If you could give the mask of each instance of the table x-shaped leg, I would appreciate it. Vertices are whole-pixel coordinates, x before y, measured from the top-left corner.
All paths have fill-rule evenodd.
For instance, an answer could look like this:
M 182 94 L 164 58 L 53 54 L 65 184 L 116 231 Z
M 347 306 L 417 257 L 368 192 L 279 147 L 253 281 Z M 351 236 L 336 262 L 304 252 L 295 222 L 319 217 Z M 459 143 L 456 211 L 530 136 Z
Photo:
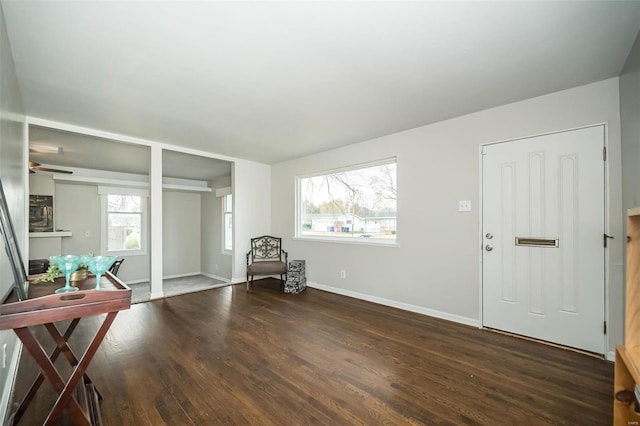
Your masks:
M 57 346 L 58 354 L 61 352 L 67 359 L 70 365 L 74 367 L 79 363 L 75 355 L 71 349 L 68 345 L 68 341 L 69 337 L 66 337 L 66 331 L 65 336 L 61 335 L 58 330 L 54 323 L 48 323 L 44 325 L 48 331 L 55 342 Z M 84 384 L 93 384 L 90 378 L 85 372 L 84 377 Z M 102 399 L 102 395 L 94 388 L 99 399 Z M 79 318 L 73 320 L 72 325 L 74 321 L 77 325 Z M 71 328 L 71 325 L 68 327 Z M 75 325 L 72 327 L 75 328 Z
M 51 385 L 56 393 L 61 394 L 65 389 L 65 384 L 62 378 L 57 371 L 55 367 L 38 342 L 27 327 L 13 329 L 15 332 L 24 345 L 24 346 L 39 366 L 42 374 Z M 87 418 L 75 399 L 72 399 L 69 404 L 69 408 L 71 413 L 74 418 L 83 419 Z M 86 420 L 84 424 L 90 424 Z M 18 419 L 14 420 L 15 424 Z
M 44 374 L 39 373 L 23 399 L 14 417 L 14 423 L 18 424 L 26 409 L 44 380 Z M 66 344 L 74 331 L 80 320 L 80 318 L 76 318 L 70 323 L 61 339 L 64 341 L 64 345 L 60 345 L 56 339 L 56 347 L 49 357 L 51 363 L 55 363 L 55 362 L 59 355 L 65 348 L 70 350 Z M 52 326 L 55 328 L 55 332 L 59 335 L 59 333 L 53 324 L 47 324 L 47 326 Z M 73 362 L 70 360 L 71 365 L 73 366 L 77 365 L 77 361 Z
M 13 329 L 40 368 L 43 376 L 52 386 L 59 396 L 55 404 L 46 420 L 44 425 L 53 425 L 62 414 L 63 409 L 68 407 L 75 424 L 82 425 L 89 425 L 90 421 L 73 397 L 73 392 L 81 378 L 85 375 L 85 371 L 114 320 L 118 311 L 108 313 L 101 326 L 87 348 L 81 359 L 77 361 L 74 355 L 70 351 L 65 341 L 61 346 L 56 339 L 59 352 L 63 352 L 72 365 L 77 364 L 66 385 L 50 359 L 27 327 Z M 76 326 L 72 323 L 64 334 L 70 336 Z M 64 337 L 59 335 L 54 325 L 55 334 L 64 341 Z M 69 350 L 68 355 L 64 348 Z M 51 328 L 47 327 L 51 333 Z

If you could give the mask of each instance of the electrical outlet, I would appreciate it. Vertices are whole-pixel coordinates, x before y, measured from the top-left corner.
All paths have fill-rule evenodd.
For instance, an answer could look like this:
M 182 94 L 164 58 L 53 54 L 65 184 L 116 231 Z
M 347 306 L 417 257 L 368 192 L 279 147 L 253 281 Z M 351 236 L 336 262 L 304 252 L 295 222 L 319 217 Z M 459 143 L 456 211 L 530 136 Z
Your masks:
M 219 267 L 216 263 L 215 268 L 216 271 L 217 269 L 218 271 Z
M 341 279 L 345 279 L 346 277 L 346 272 L 345 270 L 341 270 L 340 273 L 340 277 Z
M 469 200 L 461 200 L 463 201 L 459 201 L 459 206 L 458 211 L 462 212 L 466 212 L 471 211 L 471 201 Z

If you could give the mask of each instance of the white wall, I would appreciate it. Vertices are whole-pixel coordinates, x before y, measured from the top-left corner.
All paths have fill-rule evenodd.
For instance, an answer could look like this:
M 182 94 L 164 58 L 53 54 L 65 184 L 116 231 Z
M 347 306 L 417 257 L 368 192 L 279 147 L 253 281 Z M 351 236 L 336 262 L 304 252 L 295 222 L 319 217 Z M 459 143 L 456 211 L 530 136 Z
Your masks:
M 201 220 L 202 240 L 201 267 L 203 273 L 222 279 L 230 281 L 232 276 L 232 254 L 223 253 L 222 246 L 223 246 L 222 237 L 222 197 L 216 197 L 215 189 L 227 187 L 231 187 L 231 175 L 218 178 L 210 182 L 209 186 L 213 189 L 213 193 L 202 193 L 202 207 Z
M 15 74 L 15 69 L 6 32 L 3 12 L 0 5 L 0 176 L 20 248 L 22 253 L 22 257 L 26 260 L 25 250 L 26 236 L 28 229 L 26 206 L 26 158 L 24 146 L 25 119 L 20 92 Z M 7 344 L 7 364 L 4 368 L 0 364 L 0 423 L 4 423 L 7 412 L 10 394 L 13 386 L 19 351 L 18 341 L 12 330 L 0 331 L 0 348 Z M 4 247 L 0 251 L 0 297 L 4 296 L 13 284 L 13 276 Z
M 163 191 L 163 277 L 174 277 L 201 273 L 201 234 L 200 230 L 201 218 L 201 193 Z
M 236 160 L 232 170 L 233 204 L 234 218 L 233 227 L 234 231 L 233 242 L 234 247 L 232 271 L 232 282 L 244 282 L 246 278 L 246 253 L 249 249 L 250 238 L 271 233 L 271 168 L 267 165 L 245 160 Z
M 306 259 L 307 276 L 309 281 L 341 292 L 383 301 L 470 324 L 477 324 L 479 317 L 479 145 L 483 144 L 604 122 L 608 124 L 609 158 L 611 189 L 609 207 L 611 211 L 610 232 L 616 238 L 610 252 L 609 276 L 615 279 L 610 285 L 609 308 L 612 314 L 611 345 L 620 341 L 622 333 L 621 317 L 622 244 L 620 176 L 620 140 L 618 98 L 618 78 L 609 80 L 491 109 L 307 157 L 277 164 L 272 167 L 272 233 L 282 236 L 290 258 Z M 398 172 L 398 247 L 384 247 L 294 240 L 294 188 L 295 176 L 386 158 L 397 156 Z M 457 212 L 458 200 L 472 200 L 472 213 Z M 340 279 L 339 270 L 347 270 L 346 279 Z
M 29 195 L 49 195 L 53 196 L 55 192 L 55 187 L 53 179 L 51 174 L 41 173 L 34 174 L 29 174 Z M 55 222 L 55 215 L 54 220 Z
M 87 185 L 56 183 L 54 198 L 54 220 L 57 228 L 72 232 L 72 236 L 62 238 L 62 254 L 87 255 L 91 253 L 98 255 L 103 254 L 100 243 L 101 237 L 101 218 L 103 217 L 101 209 L 101 197 L 98 193 L 96 185 Z

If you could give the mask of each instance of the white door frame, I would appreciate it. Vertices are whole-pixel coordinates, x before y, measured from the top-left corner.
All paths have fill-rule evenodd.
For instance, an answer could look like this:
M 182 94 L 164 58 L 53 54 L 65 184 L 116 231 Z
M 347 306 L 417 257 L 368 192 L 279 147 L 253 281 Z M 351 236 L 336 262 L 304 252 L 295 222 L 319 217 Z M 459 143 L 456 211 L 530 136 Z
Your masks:
M 609 134 L 608 124 L 603 122 L 595 124 L 582 126 L 536 134 L 527 136 L 484 143 L 479 145 L 479 153 L 478 157 L 479 165 L 479 223 L 478 246 L 480 255 L 478 261 L 479 301 L 479 308 L 478 329 L 484 329 L 483 308 L 483 253 L 484 241 L 482 233 L 483 229 L 483 153 L 484 147 L 501 143 L 511 142 L 571 131 L 602 126 L 604 134 L 604 146 L 608 154 L 609 152 L 608 134 Z M 608 326 L 607 334 L 603 334 L 605 352 L 603 355 L 606 359 L 610 350 L 608 343 L 609 325 L 611 324 L 608 305 L 609 295 L 609 250 L 605 250 L 603 262 L 604 262 L 604 319 Z M 604 161 L 604 232 L 610 236 L 610 190 L 609 167 L 609 155 L 607 155 L 607 161 Z

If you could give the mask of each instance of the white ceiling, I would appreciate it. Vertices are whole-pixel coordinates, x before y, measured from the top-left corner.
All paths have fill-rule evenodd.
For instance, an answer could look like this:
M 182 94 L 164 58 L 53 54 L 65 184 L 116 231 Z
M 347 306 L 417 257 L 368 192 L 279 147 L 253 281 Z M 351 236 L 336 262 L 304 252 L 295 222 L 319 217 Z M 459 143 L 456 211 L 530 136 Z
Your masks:
M 617 76 L 640 29 L 640 2 L 298 2 L 2 1 L 15 67 L 27 115 L 267 163 L 273 163 L 373 138 L 483 109 Z
M 150 150 L 147 146 L 132 144 L 80 134 L 32 125 L 29 130 L 30 146 L 46 146 L 62 148 L 60 153 L 52 153 L 37 149 L 30 150 L 29 156 L 30 160 L 48 166 L 63 168 L 80 168 L 125 173 L 148 175 L 150 167 Z M 163 176 L 177 178 L 210 181 L 219 177 L 231 175 L 231 163 L 227 161 L 182 153 L 163 149 Z
M 148 175 L 150 162 L 150 150 L 147 146 L 131 144 L 126 144 L 121 142 L 31 125 L 29 129 L 30 146 L 43 147 L 58 147 L 62 149 L 60 153 L 52 153 L 37 149 L 30 149 L 29 156 L 30 161 L 34 161 L 42 164 L 57 166 L 61 168 L 71 168 L 78 167 L 87 169 L 104 170 L 125 173 L 141 174 Z

